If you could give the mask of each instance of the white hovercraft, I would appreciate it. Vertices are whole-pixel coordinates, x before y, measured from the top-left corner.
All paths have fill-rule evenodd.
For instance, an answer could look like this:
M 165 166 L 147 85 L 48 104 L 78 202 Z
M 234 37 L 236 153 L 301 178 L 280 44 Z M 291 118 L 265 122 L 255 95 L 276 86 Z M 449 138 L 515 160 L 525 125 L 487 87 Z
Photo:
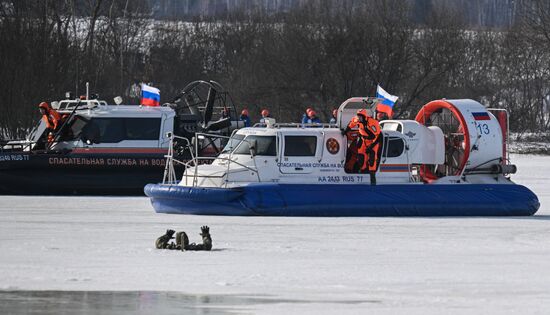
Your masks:
M 358 109 L 376 105 L 377 99 L 358 97 L 346 100 L 338 109 L 337 125 L 278 124 L 268 120 L 267 125 L 240 129 L 233 134 L 224 151 L 209 165 L 204 165 L 202 158 L 196 158 L 187 164 L 182 180 L 177 184 L 172 164 L 179 162 L 169 156 L 163 184 L 148 184 L 144 189 L 157 213 L 171 213 L 215 215 L 314 216 L 473 216 L 532 215 L 540 208 L 537 196 L 527 188 L 513 183 L 508 176 L 517 170 L 507 157 L 507 113 L 503 110 L 489 110 L 474 100 L 437 100 L 424 105 L 414 120 L 386 120 L 381 122 L 383 137 L 379 169 L 376 173 L 377 185 L 370 185 L 370 175 L 346 172 L 345 165 L 348 142 L 342 132 Z

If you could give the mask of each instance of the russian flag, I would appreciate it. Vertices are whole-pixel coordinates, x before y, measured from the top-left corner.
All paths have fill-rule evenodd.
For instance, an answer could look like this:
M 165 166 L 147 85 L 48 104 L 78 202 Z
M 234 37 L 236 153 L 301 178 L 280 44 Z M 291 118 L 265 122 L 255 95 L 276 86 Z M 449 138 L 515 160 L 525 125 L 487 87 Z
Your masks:
M 159 106 L 160 104 L 160 90 L 156 88 L 150 86 L 146 84 L 142 84 L 141 87 L 141 93 L 142 95 L 140 104 L 142 105 L 149 106 Z
M 488 113 L 486 112 L 473 112 L 472 114 L 474 118 L 476 121 L 483 120 L 490 120 L 490 117 Z
M 379 112 L 382 112 L 387 114 L 390 119 L 393 115 L 393 107 L 398 98 L 397 96 L 392 95 L 385 91 L 382 87 L 378 85 L 377 88 L 377 98 L 382 99 L 382 101 L 377 104 L 377 108 L 375 109 Z

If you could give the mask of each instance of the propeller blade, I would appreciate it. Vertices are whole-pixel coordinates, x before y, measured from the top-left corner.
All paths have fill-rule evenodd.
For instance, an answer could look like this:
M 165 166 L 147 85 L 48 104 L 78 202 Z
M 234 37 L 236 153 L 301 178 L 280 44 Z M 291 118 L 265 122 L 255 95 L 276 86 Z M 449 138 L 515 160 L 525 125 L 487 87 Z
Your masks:
M 208 93 L 206 104 L 204 111 L 204 126 L 207 126 L 210 121 L 212 117 L 213 111 L 214 102 L 216 98 L 217 91 L 212 87 L 210 87 Z
M 230 117 L 227 117 L 211 123 L 204 129 L 207 131 L 215 131 L 227 128 L 231 126 L 231 121 Z
M 184 96 L 185 101 L 190 111 L 194 116 L 199 117 L 200 121 L 204 121 L 204 119 L 198 107 L 198 104 L 201 104 L 190 94 L 188 94 Z

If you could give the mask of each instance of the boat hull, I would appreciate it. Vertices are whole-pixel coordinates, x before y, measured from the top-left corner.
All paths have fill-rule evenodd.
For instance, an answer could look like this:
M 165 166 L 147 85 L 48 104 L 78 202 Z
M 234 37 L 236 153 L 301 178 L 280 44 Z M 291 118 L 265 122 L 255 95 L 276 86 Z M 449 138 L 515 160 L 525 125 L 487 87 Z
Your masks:
M 143 188 L 147 183 L 162 181 L 165 165 L 164 153 L 57 153 L 41 153 L 37 154 L 25 152 L 13 152 L 0 154 L 0 195 L 143 195 Z M 184 170 L 178 168 L 178 173 Z
M 436 185 L 421 184 L 379 185 L 375 186 L 363 185 L 314 185 L 292 184 L 260 184 L 228 189 L 214 188 L 189 187 L 173 185 L 149 184 L 144 189 L 157 213 L 167 213 L 209 215 L 272 216 L 456 216 L 532 216 L 538 209 L 540 204 L 535 194 L 524 186 L 512 184 L 458 184 Z

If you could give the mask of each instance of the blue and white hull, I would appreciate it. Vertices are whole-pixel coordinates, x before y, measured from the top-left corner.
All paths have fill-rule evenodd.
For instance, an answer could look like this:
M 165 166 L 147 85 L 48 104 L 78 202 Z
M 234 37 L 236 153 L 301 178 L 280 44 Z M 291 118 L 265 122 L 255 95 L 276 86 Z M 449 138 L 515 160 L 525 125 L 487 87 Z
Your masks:
M 536 195 L 526 187 L 520 185 L 486 184 L 444 184 L 434 185 L 412 184 L 379 185 L 375 186 L 365 185 L 343 185 L 277 184 L 256 184 L 233 188 L 188 187 L 175 185 L 149 184 L 145 187 L 145 194 L 150 198 L 156 213 L 198 214 L 204 215 L 275 216 L 526 216 L 533 215 L 538 209 L 540 204 Z
M 382 131 L 378 140 L 381 145 L 377 155 L 368 157 L 378 161 L 374 177 L 365 173 L 365 165 L 353 149 L 357 142 L 347 124 L 356 117 L 357 109 L 374 100 L 367 98 L 351 98 L 343 103 L 338 110 L 338 121 L 336 125 L 315 125 L 269 124 L 265 127 L 242 128 L 235 133 L 224 151 L 209 165 L 201 165 L 198 160 L 185 171 L 178 185 L 146 185 L 145 192 L 150 198 L 156 212 L 165 213 L 220 215 L 301 216 L 526 216 L 535 214 L 540 205 L 536 195 L 526 187 L 514 184 L 510 177 L 518 169 L 508 160 L 505 143 L 507 119 L 499 120 L 482 105 L 472 100 L 436 100 L 425 105 L 414 120 L 387 120 L 381 122 Z M 174 175 L 164 182 L 175 182 Z

